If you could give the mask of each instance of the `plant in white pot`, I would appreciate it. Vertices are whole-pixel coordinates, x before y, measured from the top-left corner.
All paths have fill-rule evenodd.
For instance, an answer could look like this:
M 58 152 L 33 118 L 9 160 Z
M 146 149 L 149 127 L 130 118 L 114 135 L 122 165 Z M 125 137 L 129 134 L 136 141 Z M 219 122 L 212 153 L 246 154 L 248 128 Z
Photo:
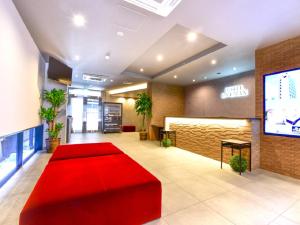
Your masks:
M 146 127 L 146 121 L 147 117 L 148 119 L 152 117 L 152 101 L 150 96 L 146 93 L 141 93 L 137 94 L 137 99 L 135 103 L 135 109 L 137 113 L 137 115 L 141 115 L 142 117 L 142 127 L 140 133 L 140 140 L 147 140 L 148 134 Z
M 46 139 L 46 144 L 47 152 L 51 153 L 55 150 L 58 145 L 60 145 L 60 140 L 59 136 L 61 131 L 63 128 L 63 123 L 58 123 L 57 124 L 56 119 L 58 115 L 60 107 L 65 103 L 66 99 L 66 95 L 64 90 L 60 89 L 55 89 L 55 88 L 49 91 L 47 90 L 44 91 L 43 96 L 43 100 L 47 101 L 51 105 L 48 107 L 41 106 L 39 114 L 42 119 L 45 120 L 48 125 L 48 139 Z

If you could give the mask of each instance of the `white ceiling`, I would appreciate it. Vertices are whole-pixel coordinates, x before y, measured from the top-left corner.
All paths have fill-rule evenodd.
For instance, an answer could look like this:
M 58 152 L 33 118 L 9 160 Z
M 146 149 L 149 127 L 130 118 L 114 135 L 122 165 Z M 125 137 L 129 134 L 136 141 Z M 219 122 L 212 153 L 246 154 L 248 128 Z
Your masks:
M 166 18 L 153 14 L 121 0 L 13 0 L 24 21 L 41 51 L 55 56 L 70 65 L 75 69 L 74 83 L 86 84 L 81 79 L 81 73 L 87 73 L 109 75 L 115 82 L 108 81 L 104 84 L 94 84 L 103 87 L 110 87 L 127 81 L 140 82 L 146 77 L 134 73 L 134 76 L 122 74 L 128 66 L 137 60 L 175 25 L 179 24 L 227 45 L 223 48 L 177 69 L 154 79 L 158 81 L 183 85 L 191 84 L 194 78 L 198 82 L 203 81 L 206 76 L 208 80 L 230 75 L 254 69 L 254 57 L 255 49 L 262 47 L 290 38 L 300 35 L 300 0 L 294 0 L 183 0 L 175 10 Z M 84 15 L 87 21 L 85 27 L 81 28 L 75 27 L 72 23 L 72 16 L 77 13 Z M 125 36 L 121 37 L 116 35 L 117 30 L 124 32 Z M 111 60 L 105 60 L 104 56 L 109 52 L 111 56 Z M 78 63 L 74 59 L 75 55 L 79 55 L 81 59 Z M 216 59 L 218 63 L 214 65 L 209 64 L 212 59 Z M 174 74 L 178 75 L 177 79 L 173 78 Z M 231 68 L 237 67 L 236 72 Z
M 135 73 L 139 73 L 144 74 L 148 76 L 154 76 L 171 67 L 189 58 L 214 46 L 218 44 L 218 42 L 199 33 L 194 33 L 197 34 L 197 39 L 192 42 L 186 41 L 187 37 L 186 36 L 192 31 L 189 29 L 180 25 L 175 25 L 142 55 L 126 69 L 126 71 Z M 160 62 L 156 60 L 157 55 L 161 55 L 164 59 Z M 144 68 L 144 72 L 140 72 L 140 68 Z

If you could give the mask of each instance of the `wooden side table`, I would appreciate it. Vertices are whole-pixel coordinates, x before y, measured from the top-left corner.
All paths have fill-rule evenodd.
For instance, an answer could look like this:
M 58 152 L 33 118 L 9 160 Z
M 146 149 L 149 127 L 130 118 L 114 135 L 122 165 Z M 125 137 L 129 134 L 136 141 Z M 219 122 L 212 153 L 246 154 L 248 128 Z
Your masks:
M 234 139 L 227 139 L 225 140 L 221 140 L 221 168 L 222 170 L 223 158 L 223 148 L 226 147 L 231 148 L 231 155 L 233 155 L 233 150 L 235 149 L 239 150 L 240 162 L 240 174 L 241 176 L 242 154 L 242 150 L 245 149 L 249 149 L 249 169 L 251 173 L 251 142 L 238 140 Z

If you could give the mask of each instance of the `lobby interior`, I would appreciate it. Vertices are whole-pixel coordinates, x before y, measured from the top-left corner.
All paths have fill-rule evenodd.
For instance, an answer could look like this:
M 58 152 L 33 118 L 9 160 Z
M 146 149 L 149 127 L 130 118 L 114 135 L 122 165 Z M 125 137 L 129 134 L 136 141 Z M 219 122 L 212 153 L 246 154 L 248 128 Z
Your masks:
M 0 0 L 0 80 L 1 85 L 0 140 L 0 225 L 38 225 L 45 221 L 44 225 L 52 224 L 63 225 L 75 224 L 98 225 L 230 225 L 300 225 L 300 17 L 298 0 L 236 1 L 170 0 L 125 0 L 103 1 L 81 0 Z M 61 96 L 61 102 L 54 107 L 53 95 Z M 103 147 L 89 149 L 90 143 L 103 143 Z M 54 118 L 48 116 L 52 111 Z

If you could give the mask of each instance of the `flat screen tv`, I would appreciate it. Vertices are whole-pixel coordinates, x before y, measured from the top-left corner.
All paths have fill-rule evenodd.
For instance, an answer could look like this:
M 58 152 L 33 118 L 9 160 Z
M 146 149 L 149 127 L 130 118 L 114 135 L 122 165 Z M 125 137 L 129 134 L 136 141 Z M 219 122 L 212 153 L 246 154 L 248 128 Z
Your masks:
M 300 137 L 300 68 L 268 74 L 264 75 L 264 133 L 268 135 L 274 135 L 294 137 Z
M 72 68 L 69 67 L 56 59 L 52 57 L 49 57 L 48 77 L 50 79 L 52 79 L 64 84 L 71 84 L 72 78 Z

